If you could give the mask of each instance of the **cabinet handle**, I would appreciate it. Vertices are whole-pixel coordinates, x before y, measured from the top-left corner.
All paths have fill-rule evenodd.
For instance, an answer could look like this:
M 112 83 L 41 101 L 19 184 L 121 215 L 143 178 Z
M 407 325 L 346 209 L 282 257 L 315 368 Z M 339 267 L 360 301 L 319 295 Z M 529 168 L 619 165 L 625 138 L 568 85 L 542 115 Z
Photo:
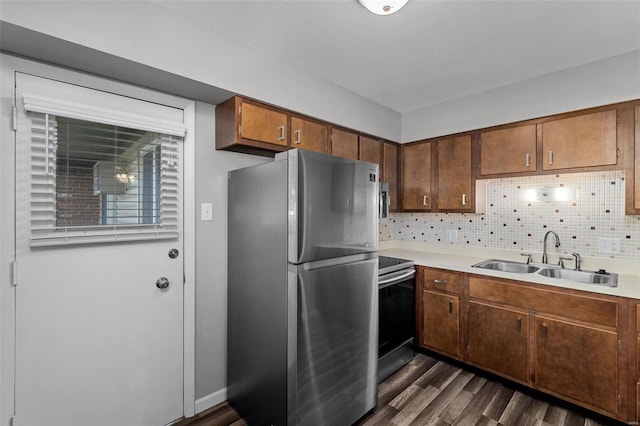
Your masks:
M 466 194 L 462 194 L 462 205 L 465 206 L 467 205 L 466 200 Z
M 429 197 L 426 195 L 424 195 L 423 198 L 423 206 L 427 206 L 429 204 L 427 204 Z
M 285 127 L 286 126 L 283 125 L 279 126 L 280 135 L 278 139 L 278 140 L 282 140 L 281 141 L 285 139 Z
M 531 154 L 527 153 L 525 155 L 525 166 L 528 167 L 530 166 L 530 155 Z
M 547 325 L 548 324 L 544 323 L 542 325 L 542 341 L 545 342 L 546 342 L 547 336 Z
M 433 281 L 435 284 L 446 285 L 447 283 L 447 281 L 445 280 L 434 279 Z
M 301 142 L 301 130 L 299 129 L 297 130 L 295 130 L 294 133 L 296 135 L 296 139 L 294 141 L 295 144 L 300 144 Z
M 452 301 L 449 301 L 449 313 L 452 314 L 453 312 L 453 305 Z
M 553 151 L 548 151 L 548 164 L 551 165 L 553 164 Z
M 520 333 L 522 324 L 522 319 L 521 317 L 517 317 L 516 324 L 516 328 L 518 333 Z

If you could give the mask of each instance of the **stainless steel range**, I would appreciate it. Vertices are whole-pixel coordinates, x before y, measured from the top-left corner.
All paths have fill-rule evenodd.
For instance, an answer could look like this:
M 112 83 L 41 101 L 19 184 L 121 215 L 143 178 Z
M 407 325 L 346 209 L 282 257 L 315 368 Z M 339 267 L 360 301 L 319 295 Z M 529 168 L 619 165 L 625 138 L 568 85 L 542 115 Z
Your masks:
M 378 382 L 382 381 L 410 361 L 414 355 L 413 347 L 415 334 L 415 271 L 414 262 L 409 260 L 383 256 L 379 256 L 379 315 Z

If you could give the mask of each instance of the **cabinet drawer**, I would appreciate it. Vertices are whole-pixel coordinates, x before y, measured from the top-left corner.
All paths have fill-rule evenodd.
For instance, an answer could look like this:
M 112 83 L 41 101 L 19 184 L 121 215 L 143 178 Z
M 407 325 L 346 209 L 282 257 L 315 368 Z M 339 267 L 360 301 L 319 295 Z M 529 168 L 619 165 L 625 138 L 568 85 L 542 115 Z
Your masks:
M 422 277 L 423 290 L 432 290 L 443 291 L 456 294 L 460 294 L 462 288 L 463 280 L 462 274 L 454 272 L 437 269 L 423 268 Z
M 538 312 L 544 312 L 578 320 L 603 325 L 617 329 L 618 304 L 614 301 L 585 296 L 568 294 L 558 291 L 539 289 L 512 283 L 503 282 L 498 280 L 475 277 L 469 277 L 469 297 L 518 307 Z

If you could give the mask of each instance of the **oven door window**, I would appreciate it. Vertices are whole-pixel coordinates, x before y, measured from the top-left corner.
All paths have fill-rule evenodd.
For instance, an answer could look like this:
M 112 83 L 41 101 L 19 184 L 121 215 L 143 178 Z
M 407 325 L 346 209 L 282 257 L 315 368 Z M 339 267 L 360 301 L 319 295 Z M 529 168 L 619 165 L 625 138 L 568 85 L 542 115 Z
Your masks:
M 414 278 L 412 277 L 389 286 L 383 288 L 379 290 L 379 357 L 383 356 L 399 346 L 413 339 L 415 335 L 415 297 Z

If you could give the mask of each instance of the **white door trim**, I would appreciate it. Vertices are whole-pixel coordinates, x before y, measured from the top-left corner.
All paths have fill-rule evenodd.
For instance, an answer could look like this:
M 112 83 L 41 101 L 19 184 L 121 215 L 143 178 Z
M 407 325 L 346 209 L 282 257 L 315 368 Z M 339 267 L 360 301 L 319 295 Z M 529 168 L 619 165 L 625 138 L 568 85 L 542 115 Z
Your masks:
M 15 201 L 14 134 L 11 121 L 14 92 L 14 75 L 16 71 L 110 92 L 183 109 L 187 134 L 184 140 L 184 254 L 183 258 L 185 279 L 184 288 L 184 342 L 183 346 L 184 416 L 189 417 L 195 415 L 195 189 L 195 102 L 185 99 L 134 86 L 9 55 L 0 53 L 0 73 L 2 84 L 0 88 L 0 121 L 0 135 L 3 142 L 0 150 L 0 335 L 0 426 L 8 426 L 14 413 L 15 399 L 14 381 L 15 363 L 15 288 L 11 286 L 11 265 L 15 257 Z

